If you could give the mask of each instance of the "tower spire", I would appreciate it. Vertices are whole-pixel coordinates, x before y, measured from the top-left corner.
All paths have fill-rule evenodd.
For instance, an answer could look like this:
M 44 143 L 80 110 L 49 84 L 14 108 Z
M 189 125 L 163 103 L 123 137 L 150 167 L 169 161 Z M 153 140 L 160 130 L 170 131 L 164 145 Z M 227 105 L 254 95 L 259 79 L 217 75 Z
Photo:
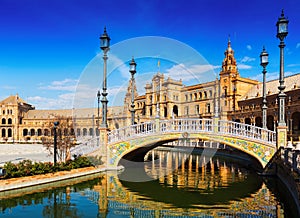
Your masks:
M 228 36 L 228 48 L 231 48 L 231 45 L 230 34 Z

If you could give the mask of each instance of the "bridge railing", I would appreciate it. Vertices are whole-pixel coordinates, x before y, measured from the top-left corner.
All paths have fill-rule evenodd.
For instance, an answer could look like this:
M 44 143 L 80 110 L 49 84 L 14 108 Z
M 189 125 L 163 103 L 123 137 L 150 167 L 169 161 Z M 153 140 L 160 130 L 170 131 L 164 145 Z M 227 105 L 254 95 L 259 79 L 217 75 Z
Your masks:
M 265 129 L 255 126 L 247 124 L 239 123 L 231 121 L 218 120 L 218 132 L 220 133 L 238 136 L 242 136 L 242 137 L 255 139 L 260 140 L 267 142 L 271 144 L 275 144 L 276 142 L 276 133 L 273 131 Z
M 134 137 L 145 135 L 162 133 L 167 132 L 186 132 L 190 133 L 197 132 L 203 132 L 229 135 L 232 136 L 238 136 L 246 138 L 260 140 L 272 144 L 276 144 L 276 132 L 268 130 L 258 127 L 246 124 L 239 123 L 231 121 L 227 121 L 219 120 L 215 124 L 213 119 L 194 119 L 190 118 L 188 119 L 158 120 L 160 121 L 153 120 L 149 122 L 142 123 L 129 126 L 118 129 L 113 130 L 108 133 L 108 143 L 113 143 L 119 141 L 130 139 Z
M 118 141 L 124 140 L 141 135 L 147 135 L 152 134 L 156 132 L 156 125 L 155 121 L 149 121 L 151 122 L 147 122 L 133 125 L 125 127 L 118 129 L 113 130 L 108 133 L 108 142 L 111 143 Z
M 213 120 L 211 119 L 175 119 L 171 120 L 161 120 L 160 122 L 160 126 L 159 131 L 162 132 L 212 132 L 213 130 Z

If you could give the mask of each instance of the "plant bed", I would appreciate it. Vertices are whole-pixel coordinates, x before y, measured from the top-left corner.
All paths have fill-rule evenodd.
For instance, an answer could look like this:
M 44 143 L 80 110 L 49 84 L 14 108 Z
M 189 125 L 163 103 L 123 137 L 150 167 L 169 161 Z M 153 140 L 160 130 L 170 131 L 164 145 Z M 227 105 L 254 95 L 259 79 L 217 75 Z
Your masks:
M 74 160 L 70 160 L 65 162 L 58 163 L 54 165 L 53 163 L 49 162 L 35 162 L 35 163 L 30 160 L 24 160 L 20 162 L 15 164 L 10 162 L 5 163 L 4 167 L 5 173 L 2 177 L 2 179 L 6 179 L 24 177 L 38 175 L 49 174 L 58 172 L 63 171 L 69 171 L 75 169 L 94 166 L 93 162 L 95 160 L 91 160 L 87 157 L 81 156 L 80 157 L 76 157 Z

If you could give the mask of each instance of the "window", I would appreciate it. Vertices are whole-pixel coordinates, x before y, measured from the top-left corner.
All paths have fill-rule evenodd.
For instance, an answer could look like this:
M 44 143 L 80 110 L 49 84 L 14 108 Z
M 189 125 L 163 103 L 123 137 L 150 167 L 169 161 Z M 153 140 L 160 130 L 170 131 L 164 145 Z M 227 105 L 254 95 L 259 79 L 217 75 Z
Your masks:
M 187 106 L 185 106 L 185 115 L 188 115 L 189 113 L 189 107 Z
M 207 105 L 207 113 L 211 113 L 211 110 L 209 102 Z
M 196 114 L 199 115 L 200 113 L 200 107 L 201 106 L 197 105 L 195 107 Z
M 224 96 L 227 97 L 227 87 L 225 85 L 224 90 Z

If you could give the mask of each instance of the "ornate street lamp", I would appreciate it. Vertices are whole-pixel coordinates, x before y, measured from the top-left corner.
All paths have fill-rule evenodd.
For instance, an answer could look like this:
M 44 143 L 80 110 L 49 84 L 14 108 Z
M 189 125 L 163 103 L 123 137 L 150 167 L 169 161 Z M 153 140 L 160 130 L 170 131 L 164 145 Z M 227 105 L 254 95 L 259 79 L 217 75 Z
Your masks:
M 263 90 L 262 107 L 263 118 L 262 121 L 262 128 L 266 129 L 267 127 L 267 107 L 266 90 L 266 66 L 267 66 L 269 62 L 268 61 L 268 56 L 269 56 L 266 50 L 265 51 L 265 47 L 263 47 L 263 50 L 260 55 L 260 64 L 263 68 L 263 72 L 262 70 L 263 76 Z
M 106 95 L 107 97 L 107 75 L 106 77 L 107 69 L 107 62 L 108 56 L 107 58 L 107 53 L 109 50 L 110 42 L 110 38 L 108 35 L 105 26 L 104 31 L 104 32 L 100 37 L 100 47 L 103 51 L 104 68 L 103 69 L 103 83 L 102 100 L 101 98 L 102 106 L 102 120 L 101 127 L 108 128 L 107 119 L 107 105 L 108 101 Z
M 131 114 L 131 124 L 134 125 L 135 117 L 135 111 L 134 106 L 135 108 L 134 99 L 134 75 L 136 72 L 136 66 L 137 64 L 135 62 L 133 56 L 132 59 L 130 63 L 129 62 L 130 67 L 129 71 L 131 74 L 131 106 L 130 110 Z
M 101 93 L 100 95 L 100 90 L 98 90 L 97 95 L 97 103 L 98 103 L 97 107 L 98 105 L 97 110 L 98 114 L 97 121 L 97 130 L 99 127 L 100 123 L 99 118 L 100 120 L 100 99 Z
M 284 17 L 284 13 L 282 9 L 281 17 L 278 20 L 276 24 L 277 28 L 277 35 L 276 35 L 280 40 L 279 49 L 280 47 L 280 66 L 279 85 L 278 87 L 279 91 L 278 97 L 279 103 L 279 111 L 278 115 L 279 117 L 278 126 L 286 126 L 285 119 L 285 101 L 286 95 L 284 92 L 285 87 L 284 82 L 284 46 L 285 48 L 284 39 L 288 33 L 288 23 L 289 21 Z

